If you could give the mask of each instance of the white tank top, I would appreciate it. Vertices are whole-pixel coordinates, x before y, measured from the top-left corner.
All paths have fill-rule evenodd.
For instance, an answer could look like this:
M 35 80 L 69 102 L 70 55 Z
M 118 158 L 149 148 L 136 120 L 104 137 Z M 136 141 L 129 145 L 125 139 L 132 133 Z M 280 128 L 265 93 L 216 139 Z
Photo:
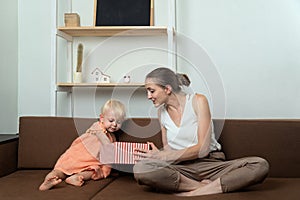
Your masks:
M 168 144 L 171 148 L 179 150 L 182 149 L 195 145 L 198 143 L 198 136 L 197 132 L 198 126 L 197 121 L 197 117 L 195 113 L 193 108 L 192 101 L 194 94 L 192 95 L 186 95 L 186 101 L 182 118 L 180 126 L 178 128 L 171 118 L 168 113 L 165 107 L 162 108 L 161 113 L 161 121 L 162 125 L 166 130 L 167 140 Z M 221 150 L 221 145 L 216 141 L 214 132 L 212 124 L 212 129 L 210 149 L 212 151 L 217 150 Z

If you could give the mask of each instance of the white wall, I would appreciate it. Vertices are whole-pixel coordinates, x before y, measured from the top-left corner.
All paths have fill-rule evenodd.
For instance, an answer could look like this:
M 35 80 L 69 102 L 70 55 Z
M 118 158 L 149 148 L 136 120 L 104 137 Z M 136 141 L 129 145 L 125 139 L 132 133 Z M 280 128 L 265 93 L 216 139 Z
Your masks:
M 300 73 L 299 60 L 300 30 L 299 25 L 300 19 L 299 12 L 300 6 L 298 0 L 229 0 L 225 1 L 209 0 L 177 0 L 177 27 L 179 34 L 188 36 L 199 46 L 206 50 L 208 56 L 214 64 L 224 84 L 226 108 L 226 118 L 300 118 L 300 96 L 298 87 L 300 82 L 298 78 Z M 53 37 L 53 0 L 44 1 L 28 0 L 19 2 L 19 81 L 18 86 L 19 116 L 30 115 L 52 115 L 53 81 L 51 77 L 53 70 L 52 59 Z M 132 116 L 139 115 L 148 115 L 151 104 L 146 99 L 146 97 L 142 91 L 136 98 L 140 103 L 135 104 L 131 101 L 130 106 Z M 168 10 L 165 6 L 167 1 L 156 1 L 157 13 L 155 20 L 157 24 L 162 25 L 168 22 L 165 17 L 159 18 L 159 13 L 165 14 Z M 210 86 L 205 84 L 205 76 L 202 81 L 193 80 L 193 85 L 206 86 L 205 92 L 209 91 Z M 72 10 L 83 13 L 88 11 L 80 9 L 81 2 L 77 1 Z M 187 62 L 180 59 L 178 69 L 182 71 L 191 70 L 183 65 Z M 59 106 L 62 111 L 61 115 L 68 115 L 70 110 L 63 104 Z M 83 23 L 87 25 L 91 24 L 91 15 L 83 17 Z M 62 102 L 69 97 L 65 92 L 58 97 Z M 111 95 L 106 91 L 102 91 L 93 101 L 102 95 Z M 94 112 L 97 106 L 89 113 L 79 113 L 85 116 Z M 84 96 L 80 95 L 79 99 L 86 101 Z M 93 48 L 89 44 L 86 48 Z
M 54 19 L 53 12 L 54 5 L 52 0 L 43 1 L 37 0 L 30 0 L 26 1 L 19 1 L 19 78 L 18 91 L 19 107 L 19 116 L 32 115 L 51 115 L 51 105 L 53 92 L 52 90 L 52 75 L 54 68 L 52 64 L 52 60 L 53 23 Z
M 18 29 L 18 0 L 11 0 L 7 1 L 0 1 L 0 27 L 1 25 L 0 42 L 1 46 L 0 53 L 0 114 L 0 134 L 16 134 L 18 131 L 17 125 L 18 121 L 18 97 L 17 99 L 18 91 Z
M 300 118 L 300 61 L 299 57 L 300 49 L 300 0 L 228 0 L 224 1 L 216 0 L 177 0 L 177 31 L 192 39 L 196 43 L 203 48 L 214 63 L 223 81 L 226 97 L 226 118 Z M 184 72 L 186 66 L 178 66 Z

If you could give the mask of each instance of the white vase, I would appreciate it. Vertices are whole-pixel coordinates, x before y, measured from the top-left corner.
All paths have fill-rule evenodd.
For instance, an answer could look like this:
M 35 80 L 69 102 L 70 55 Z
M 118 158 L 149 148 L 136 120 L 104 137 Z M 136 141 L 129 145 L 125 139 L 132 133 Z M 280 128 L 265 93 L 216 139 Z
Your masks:
M 74 72 L 73 82 L 76 83 L 82 83 L 82 72 Z

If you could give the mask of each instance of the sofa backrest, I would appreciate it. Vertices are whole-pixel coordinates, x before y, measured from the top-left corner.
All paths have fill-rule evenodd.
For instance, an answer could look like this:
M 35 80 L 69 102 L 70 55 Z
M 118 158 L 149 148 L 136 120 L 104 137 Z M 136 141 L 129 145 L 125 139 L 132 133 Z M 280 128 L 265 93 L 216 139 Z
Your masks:
M 57 160 L 62 153 L 69 147 L 73 140 L 85 131 L 96 119 L 76 119 L 65 117 L 20 117 L 19 132 L 18 166 L 18 168 L 53 168 Z
M 135 142 L 144 142 L 142 143 L 149 142 L 153 142 L 158 148 L 162 148 L 161 131 L 160 125 L 158 119 L 150 118 L 152 119 L 146 118 L 135 118 L 133 119 L 129 119 L 124 122 L 122 126 L 122 132 L 120 135 L 119 140 L 121 141 L 130 142 L 134 141 Z
M 29 117 L 20 117 L 19 134 L 18 163 L 18 168 L 53 168 L 58 158 L 70 145 L 74 139 L 86 131 L 98 119 L 90 118 L 79 118 L 57 117 Z M 160 147 L 162 146 L 161 141 L 160 127 L 157 119 L 146 119 L 141 118 L 137 119 L 129 119 L 124 122 L 121 130 L 119 133 L 120 137 L 120 141 L 127 141 L 144 142 L 151 141 Z
M 222 120 L 214 120 L 215 130 L 220 130 L 221 134 L 219 140 L 226 155 L 227 159 L 232 159 L 247 156 L 260 156 L 268 160 L 270 164 L 270 171 L 269 176 L 274 177 L 300 177 L 300 158 L 298 154 L 298 149 L 300 145 L 300 120 L 232 120 L 226 119 L 224 126 Z M 64 117 L 20 117 L 20 124 L 19 136 L 18 165 L 19 168 L 52 168 L 59 157 L 69 146 L 76 137 L 85 132 L 97 119 L 70 118 Z M 119 139 L 121 141 L 144 142 L 151 141 L 155 143 L 157 147 L 162 147 L 160 127 L 159 123 L 157 119 L 136 118 L 126 120 L 123 124 L 121 133 Z
M 226 119 L 222 132 L 219 140 L 226 155 L 227 159 L 232 159 L 247 156 L 259 156 L 264 158 L 270 163 L 270 168 L 269 177 L 300 177 L 300 158 L 299 154 L 300 140 L 300 120 L 261 120 L 257 119 L 247 120 L 230 120 Z

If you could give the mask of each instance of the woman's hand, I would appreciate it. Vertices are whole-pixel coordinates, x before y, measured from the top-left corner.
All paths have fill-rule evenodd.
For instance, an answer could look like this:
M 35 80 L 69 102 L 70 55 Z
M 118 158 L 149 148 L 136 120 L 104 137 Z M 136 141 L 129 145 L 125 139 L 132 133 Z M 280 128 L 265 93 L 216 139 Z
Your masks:
M 172 161 L 177 160 L 176 152 L 177 151 L 168 149 L 169 150 L 159 150 L 152 142 L 148 142 L 149 146 L 151 147 L 150 150 L 146 149 L 135 149 L 135 153 L 133 154 L 137 157 L 136 159 L 137 161 L 142 160 L 148 159 L 152 159 L 166 161 Z
M 148 144 L 150 148 L 148 149 L 137 148 L 134 150 L 134 154 L 136 157 L 136 161 L 139 161 L 140 160 L 153 158 L 153 154 L 157 153 L 158 152 L 159 152 L 158 148 L 156 147 L 154 143 L 151 142 L 147 142 L 147 144 Z

